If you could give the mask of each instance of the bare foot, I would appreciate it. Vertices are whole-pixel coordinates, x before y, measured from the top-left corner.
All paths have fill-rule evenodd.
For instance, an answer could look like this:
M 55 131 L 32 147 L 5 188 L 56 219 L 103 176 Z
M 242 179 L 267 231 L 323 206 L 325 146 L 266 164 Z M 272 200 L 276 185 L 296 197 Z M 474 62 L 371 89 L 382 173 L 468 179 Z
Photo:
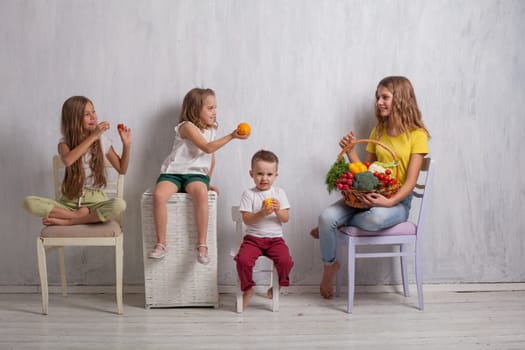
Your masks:
M 324 265 L 323 277 L 320 286 L 320 294 L 326 299 L 333 299 L 333 286 L 335 275 L 340 267 L 339 263 L 335 262 L 334 264 L 330 265 Z
M 315 239 L 319 239 L 319 231 L 318 227 L 316 227 L 310 231 L 310 235 Z
M 253 295 L 254 291 L 253 288 L 251 288 L 247 290 L 243 293 L 243 311 L 245 310 L 247 306 L 249 301 Z
M 44 218 L 42 219 L 42 223 L 46 226 L 51 226 L 55 225 L 62 226 L 66 226 L 71 225 L 71 221 L 70 219 L 52 218 L 51 218 L 47 217 L 49 218 Z

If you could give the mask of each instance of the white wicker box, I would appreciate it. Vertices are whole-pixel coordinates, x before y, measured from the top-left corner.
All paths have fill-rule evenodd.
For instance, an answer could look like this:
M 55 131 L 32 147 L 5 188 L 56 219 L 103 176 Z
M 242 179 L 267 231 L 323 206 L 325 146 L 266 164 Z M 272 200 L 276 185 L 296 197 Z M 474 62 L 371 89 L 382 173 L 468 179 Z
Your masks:
M 210 262 L 207 266 L 197 262 L 196 255 L 197 235 L 192 200 L 186 193 L 176 193 L 169 200 L 167 204 L 168 217 L 167 224 L 167 243 L 168 255 L 162 259 L 150 259 L 146 256 L 156 243 L 156 236 L 154 224 L 152 196 L 151 190 L 147 190 L 143 195 L 141 201 L 145 287 L 145 307 L 198 307 L 209 306 L 217 308 L 219 303 L 218 288 L 216 219 L 217 215 L 217 193 L 209 191 L 209 218 L 207 239 L 208 251 Z

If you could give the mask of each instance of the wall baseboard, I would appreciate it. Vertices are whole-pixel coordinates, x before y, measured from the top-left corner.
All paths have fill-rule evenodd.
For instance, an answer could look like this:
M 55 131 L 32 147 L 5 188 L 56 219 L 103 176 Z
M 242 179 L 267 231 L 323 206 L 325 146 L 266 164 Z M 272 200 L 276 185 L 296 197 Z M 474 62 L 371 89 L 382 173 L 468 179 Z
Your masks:
M 525 282 L 506 283 L 475 283 L 431 284 L 424 284 L 424 292 L 480 292 L 515 291 L 525 291 Z M 115 286 L 106 285 L 100 286 L 72 285 L 68 285 L 68 293 L 99 294 L 115 292 Z M 402 290 L 402 285 L 370 285 L 368 286 L 356 286 L 356 292 L 379 293 L 398 292 Z M 7 294 L 12 293 L 17 294 L 28 293 L 40 293 L 40 286 L 36 285 L 26 286 L 0 286 L 0 294 Z M 282 289 L 282 294 L 318 293 L 319 289 L 319 285 L 301 285 L 287 287 Z M 124 293 L 129 294 L 144 294 L 144 285 L 124 285 Z M 236 293 L 237 287 L 233 285 L 219 285 L 219 293 L 226 293 L 231 294 Z M 61 293 L 61 287 L 58 285 L 49 286 L 49 293 Z M 412 283 L 409 288 L 413 291 L 416 287 Z M 265 290 L 263 286 L 258 286 L 257 289 Z

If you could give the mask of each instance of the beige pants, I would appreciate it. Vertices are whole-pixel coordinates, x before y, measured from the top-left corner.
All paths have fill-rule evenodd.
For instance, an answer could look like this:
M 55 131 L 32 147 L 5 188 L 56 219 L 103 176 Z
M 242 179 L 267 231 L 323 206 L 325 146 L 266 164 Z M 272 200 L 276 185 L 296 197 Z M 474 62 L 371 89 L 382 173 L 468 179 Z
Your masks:
M 28 196 L 24 199 L 23 206 L 30 213 L 39 217 L 47 217 L 54 207 L 59 207 L 73 211 L 77 210 L 81 207 L 86 207 L 90 209 L 90 211 L 95 211 L 102 222 L 113 219 L 125 210 L 126 206 L 126 202 L 119 198 L 108 199 L 106 193 L 102 190 L 90 189 L 86 189 L 82 197 L 73 200 L 66 198 L 63 196 L 56 200 L 42 197 L 32 196 Z

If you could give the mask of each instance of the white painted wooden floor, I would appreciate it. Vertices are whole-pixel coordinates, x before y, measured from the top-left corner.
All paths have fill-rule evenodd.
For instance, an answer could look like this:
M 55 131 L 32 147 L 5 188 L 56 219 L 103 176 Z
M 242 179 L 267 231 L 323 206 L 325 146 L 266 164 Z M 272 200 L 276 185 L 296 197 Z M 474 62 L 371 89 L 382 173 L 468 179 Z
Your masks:
M 144 294 L 126 294 L 124 300 L 124 316 L 114 314 L 116 307 L 113 294 L 70 294 L 67 298 L 57 294 L 50 294 L 49 315 L 41 315 L 41 299 L 38 293 L 0 293 L 0 349 L 194 349 L 419 349 L 429 350 L 434 349 L 525 349 L 525 291 L 521 290 L 462 292 L 437 290 L 425 292 L 425 312 L 417 310 L 417 295 L 406 299 L 396 293 L 357 293 L 353 315 L 344 313 L 346 296 L 331 301 L 323 300 L 315 293 L 298 293 L 282 294 L 279 313 L 269 312 L 270 302 L 259 294 L 254 297 L 249 309 L 243 314 L 234 313 L 234 294 L 221 294 L 219 309 L 193 308 L 161 309 L 144 309 Z

